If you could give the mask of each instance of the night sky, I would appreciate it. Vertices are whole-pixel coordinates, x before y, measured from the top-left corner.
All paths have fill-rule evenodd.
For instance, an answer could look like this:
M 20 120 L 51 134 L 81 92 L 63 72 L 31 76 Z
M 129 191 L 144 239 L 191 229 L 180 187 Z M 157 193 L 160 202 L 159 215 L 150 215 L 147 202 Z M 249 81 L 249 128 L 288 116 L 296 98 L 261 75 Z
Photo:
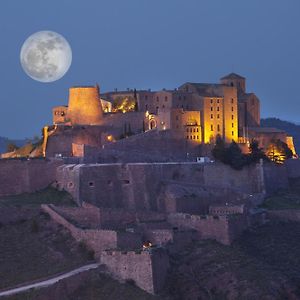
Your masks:
M 1 41 L 0 54 L 1 102 L 0 136 L 15 138 L 31 137 L 39 133 L 43 126 L 51 123 L 51 108 L 56 105 L 67 104 L 68 88 L 74 85 L 83 85 L 99 83 L 102 91 L 131 88 L 144 89 L 175 88 L 187 81 L 198 82 L 218 82 L 219 78 L 233 71 L 247 78 L 247 88 L 249 92 L 255 92 L 261 101 L 262 118 L 272 116 L 300 123 L 300 75 L 300 0 L 294 0 L 117 0 L 53 0 L 49 1 L 33 0 L 0 0 L 0 31 Z M 51 83 L 41 83 L 33 80 L 24 73 L 20 64 L 19 55 L 22 44 L 29 35 L 40 30 L 51 30 L 62 34 L 70 43 L 73 53 L 73 61 L 70 70 L 61 80 Z

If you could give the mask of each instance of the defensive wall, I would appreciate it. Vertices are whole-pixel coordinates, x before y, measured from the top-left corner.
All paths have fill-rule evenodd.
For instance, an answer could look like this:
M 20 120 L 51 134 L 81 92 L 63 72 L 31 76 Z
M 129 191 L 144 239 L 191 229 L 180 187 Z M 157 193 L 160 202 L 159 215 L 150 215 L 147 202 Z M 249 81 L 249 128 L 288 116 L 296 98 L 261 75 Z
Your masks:
M 239 171 L 234 170 L 228 166 L 218 163 L 198 164 L 200 163 L 131 163 L 127 164 L 95 164 L 65 165 L 58 167 L 56 176 L 58 188 L 66 190 L 71 193 L 80 206 L 84 201 L 99 207 L 124 208 L 131 210 L 147 210 L 158 211 L 159 207 L 157 199 L 159 195 L 166 185 L 168 181 L 175 181 L 181 184 L 194 184 L 200 187 L 222 189 L 226 189 L 240 193 L 251 195 L 258 193 L 265 193 L 265 181 L 263 167 L 261 164 L 251 166 Z M 272 180 L 278 182 L 282 181 L 280 173 L 280 167 L 276 168 L 276 174 L 274 174 Z M 272 166 L 267 171 L 271 172 Z M 270 175 L 267 179 L 270 181 Z
M 41 208 L 44 212 L 48 213 L 54 221 L 60 224 L 69 230 L 71 234 L 75 239 L 75 240 L 84 242 L 87 246 L 95 252 L 95 257 L 99 260 L 101 260 L 101 254 L 103 250 L 110 249 L 131 249 L 140 248 L 142 244 L 141 235 L 137 233 L 128 232 L 122 231 L 106 230 L 98 229 L 84 229 L 77 227 L 61 215 L 53 205 L 42 205 Z
M 106 265 L 108 271 L 118 278 L 124 280 L 133 280 L 138 287 L 152 294 L 156 294 L 163 288 L 167 274 L 167 271 L 169 267 L 169 261 L 168 256 L 165 250 L 161 248 L 153 249 L 153 248 L 146 251 L 116 251 L 110 250 L 102 252 L 101 262 Z
M 230 245 L 234 239 L 238 237 L 248 226 L 247 219 L 245 215 L 227 216 L 224 215 L 220 216 L 204 215 L 202 216 L 186 214 L 176 213 L 178 214 L 168 214 L 168 222 L 177 227 L 183 229 L 187 228 L 196 230 L 198 234 L 198 239 L 214 239 L 219 242 L 226 245 Z
M 15 195 L 25 193 L 31 193 L 41 189 L 45 188 L 55 181 L 56 175 L 56 168 L 64 163 L 60 160 L 36 159 L 0 159 L 0 196 Z

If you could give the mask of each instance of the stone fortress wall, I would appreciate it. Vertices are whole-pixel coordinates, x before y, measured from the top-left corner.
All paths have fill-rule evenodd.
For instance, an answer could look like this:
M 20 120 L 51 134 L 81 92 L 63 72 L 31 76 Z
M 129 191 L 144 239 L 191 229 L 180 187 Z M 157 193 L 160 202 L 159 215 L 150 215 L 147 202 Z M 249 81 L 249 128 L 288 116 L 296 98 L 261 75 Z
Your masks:
M 128 164 L 100 164 L 66 165 L 62 166 L 57 169 L 57 180 L 58 188 L 66 190 L 71 193 L 75 200 L 80 204 L 84 201 L 100 207 L 125 208 L 135 210 L 143 210 L 160 211 L 160 205 L 157 200 L 158 196 L 168 183 L 173 182 L 184 184 L 194 184 L 201 187 L 229 190 L 250 195 L 264 193 L 266 183 L 262 164 L 246 168 L 240 171 L 236 171 L 229 167 L 222 164 L 216 163 L 201 164 L 195 163 L 130 163 Z M 278 182 L 280 182 L 280 175 L 281 166 L 277 170 L 273 175 L 272 180 L 278 177 Z
M 104 251 L 102 257 L 102 263 L 105 264 L 109 271 L 117 277 L 126 280 L 133 280 L 142 289 L 150 293 L 155 294 L 163 288 L 167 274 L 167 271 L 169 267 L 169 261 L 168 256 L 164 250 L 159 248 L 157 249 L 152 249 L 148 251 L 122 251 L 124 252 L 116 251 Z
M 15 195 L 23 193 L 31 193 L 45 188 L 53 182 L 55 181 L 56 175 L 56 168 L 64 163 L 62 160 L 36 159 L 0 159 L 0 196 L 6 196 Z
M 68 229 L 73 237 L 78 241 L 82 241 L 91 249 L 95 252 L 95 257 L 100 260 L 102 251 L 108 249 L 131 249 L 140 248 L 142 244 L 141 234 L 137 233 L 121 231 L 111 230 L 105 230 L 100 228 L 96 229 L 86 229 L 76 226 L 65 218 L 59 208 L 51 205 L 42 205 L 42 210 L 50 215 L 53 220 Z M 86 215 L 89 217 L 90 211 L 85 211 Z

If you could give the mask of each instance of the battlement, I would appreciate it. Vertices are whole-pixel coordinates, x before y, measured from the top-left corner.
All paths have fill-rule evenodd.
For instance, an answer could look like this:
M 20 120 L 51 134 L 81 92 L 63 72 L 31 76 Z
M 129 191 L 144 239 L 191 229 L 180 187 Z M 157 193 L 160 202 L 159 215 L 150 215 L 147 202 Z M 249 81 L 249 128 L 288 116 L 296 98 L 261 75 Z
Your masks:
M 133 280 L 138 287 L 150 293 L 155 294 L 159 292 L 163 287 L 167 275 L 167 271 L 169 267 L 169 260 L 166 251 L 162 248 L 150 248 L 149 250 L 133 251 L 119 251 L 113 250 L 103 251 L 101 257 L 101 261 L 106 267 L 110 273 L 118 279 L 125 280 Z
M 248 223 L 247 218 L 243 215 L 228 216 L 226 215 L 203 215 L 203 216 L 178 213 L 174 214 L 170 214 L 168 217 L 168 221 L 174 226 L 181 228 L 187 228 L 196 230 L 198 234 L 198 239 L 214 239 L 222 244 L 229 245 L 234 239 L 240 235 L 242 231 L 248 227 Z

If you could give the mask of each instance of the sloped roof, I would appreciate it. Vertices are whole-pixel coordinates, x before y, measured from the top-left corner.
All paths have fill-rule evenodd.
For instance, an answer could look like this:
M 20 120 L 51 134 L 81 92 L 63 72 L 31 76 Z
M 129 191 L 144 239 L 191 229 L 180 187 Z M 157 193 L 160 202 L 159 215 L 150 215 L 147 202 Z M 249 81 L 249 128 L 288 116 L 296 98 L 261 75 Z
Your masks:
M 231 73 L 221 78 L 221 80 L 228 79 L 245 79 L 245 77 L 243 77 L 235 73 Z

